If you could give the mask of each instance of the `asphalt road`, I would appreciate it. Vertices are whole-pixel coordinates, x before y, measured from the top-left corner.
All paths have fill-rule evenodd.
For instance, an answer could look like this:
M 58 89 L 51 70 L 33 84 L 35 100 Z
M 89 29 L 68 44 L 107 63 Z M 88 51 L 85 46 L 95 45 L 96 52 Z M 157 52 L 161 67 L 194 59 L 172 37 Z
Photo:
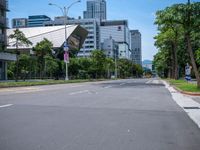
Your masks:
M 0 89 L 0 150 L 200 150 L 200 130 L 180 107 L 173 101 L 169 92 L 159 80 L 137 79 L 130 79 L 128 80 L 109 81 L 103 82 L 60 85 L 42 86 L 20 88 Z

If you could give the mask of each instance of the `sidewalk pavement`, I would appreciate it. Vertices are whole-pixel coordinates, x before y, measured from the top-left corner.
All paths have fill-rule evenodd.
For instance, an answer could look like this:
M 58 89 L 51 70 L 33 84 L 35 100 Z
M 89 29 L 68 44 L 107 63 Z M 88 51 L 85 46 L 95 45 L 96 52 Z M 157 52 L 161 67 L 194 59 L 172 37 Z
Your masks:
M 162 82 L 164 83 L 166 88 L 168 89 L 171 94 L 174 101 L 185 111 L 192 120 L 196 123 L 199 128 L 200 128 L 200 96 L 196 97 L 198 96 L 191 96 L 183 94 L 176 90 L 173 86 L 170 85 L 165 81 Z

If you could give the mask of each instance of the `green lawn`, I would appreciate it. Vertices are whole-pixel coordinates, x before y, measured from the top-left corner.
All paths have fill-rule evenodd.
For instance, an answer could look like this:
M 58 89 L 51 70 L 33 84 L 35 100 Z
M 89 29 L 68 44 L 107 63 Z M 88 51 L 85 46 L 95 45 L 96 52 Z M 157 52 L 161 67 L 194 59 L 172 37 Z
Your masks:
M 173 85 L 183 91 L 190 92 L 200 92 L 200 88 L 197 88 L 197 85 L 193 83 L 188 82 L 184 80 L 175 80 L 167 79 L 168 82 L 172 85 Z
M 104 79 L 94 80 L 86 79 L 88 80 L 71 80 L 67 81 L 63 80 L 47 80 L 31 81 L 22 81 L 16 82 L 12 81 L 6 82 L 0 82 L 0 88 L 13 87 L 18 87 L 29 86 L 44 85 L 59 84 L 75 83 L 88 82 L 98 81 L 102 81 Z

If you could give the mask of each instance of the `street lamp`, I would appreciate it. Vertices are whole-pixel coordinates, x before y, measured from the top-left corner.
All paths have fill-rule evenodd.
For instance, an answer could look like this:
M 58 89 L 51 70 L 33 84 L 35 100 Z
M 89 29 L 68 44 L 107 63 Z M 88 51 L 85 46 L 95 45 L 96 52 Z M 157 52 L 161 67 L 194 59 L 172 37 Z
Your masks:
M 62 7 L 56 4 L 50 3 L 49 4 L 50 6 L 54 6 L 58 7 L 61 11 L 64 17 L 65 32 L 65 41 L 64 45 L 65 57 L 67 56 L 68 59 L 69 57 L 68 45 L 67 38 L 67 28 L 66 30 L 67 22 L 67 17 L 69 9 L 75 4 L 81 2 L 81 0 L 78 0 L 72 3 L 68 6 L 66 6 Z M 66 75 L 65 80 L 69 80 L 68 73 L 68 66 L 67 62 L 68 64 L 67 60 L 65 61 L 66 65 Z

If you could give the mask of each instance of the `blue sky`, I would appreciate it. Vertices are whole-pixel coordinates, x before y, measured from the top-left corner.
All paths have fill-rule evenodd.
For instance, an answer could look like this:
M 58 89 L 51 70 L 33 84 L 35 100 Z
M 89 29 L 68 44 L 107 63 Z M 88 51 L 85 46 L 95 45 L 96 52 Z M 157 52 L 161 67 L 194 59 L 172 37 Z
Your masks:
M 155 14 L 156 11 L 162 9 L 175 3 L 183 3 L 188 1 L 186 0 L 107 0 L 107 20 L 120 19 L 127 19 L 129 22 L 129 29 L 139 29 L 142 34 L 142 55 L 143 59 L 153 59 L 153 55 L 155 55 L 157 51 L 154 45 L 154 41 L 153 37 L 157 34 L 156 27 L 154 24 Z M 55 3 L 61 6 L 66 6 L 70 4 L 76 0 L 9 0 L 9 6 L 10 12 L 8 12 L 8 17 L 10 21 L 13 18 L 19 18 L 23 17 L 27 18 L 30 15 L 38 15 L 43 14 L 48 16 L 52 18 L 52 19 L 56 16 L 61 16 L 61 11 L 54 7 L 48 5 L 48 3 Z M 83 11 L 86 10 L 86 0 L 82 0 L 81 2 L 73 6 L 69 11 L 69 16 L 77 18 L 79 16 L 83 16 Z M 200 1 L 198 0 L 192 0 L 195 1 Z

